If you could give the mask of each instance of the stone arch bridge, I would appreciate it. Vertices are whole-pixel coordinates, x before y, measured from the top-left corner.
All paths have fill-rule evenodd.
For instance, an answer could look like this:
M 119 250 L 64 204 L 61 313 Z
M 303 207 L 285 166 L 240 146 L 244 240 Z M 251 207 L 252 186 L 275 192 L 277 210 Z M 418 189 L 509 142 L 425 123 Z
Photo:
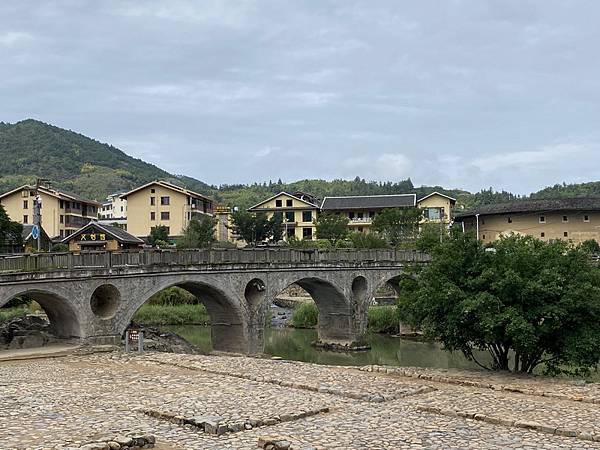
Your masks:
M 216 350 L 250 354 L 263 352 L 265 319 L 269 307 L 275 297 L 292 283 L 296 283 L 310 293 L 319 310 L 318 334 L 320 342 L 339 345 L 350 345 L 361 341 L 366 329 L 368 304 L 381 285 L 397 280 L 405 274 L 408 265 L 428 262 L 428 255 L 413 251 L 389 250 L 296 250 L 288 249 L 212 250 L 147 251 L 126 253 L 96 252 L 76 254 L 67 253 L 0 256 L 0 308 L 14 297 L 26 295 L 36 300 L 46 312 L 54 332 L 59 337 L 74 338 L 93 343 L 117 343 L 138 309 L 153 295 L 168 287 L 178 286 L 195 295 L 204 304 L 211 319 L 212 346 Z

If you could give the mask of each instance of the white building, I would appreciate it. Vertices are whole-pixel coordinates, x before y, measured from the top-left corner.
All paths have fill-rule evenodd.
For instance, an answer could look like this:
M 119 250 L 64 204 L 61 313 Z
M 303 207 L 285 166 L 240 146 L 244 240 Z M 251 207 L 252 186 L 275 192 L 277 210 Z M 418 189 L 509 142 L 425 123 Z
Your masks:
M 127 200 L 120 197 L 121 193 L 115 193 L 108 196 L 105 202 L 103 202 L 98 214 L 99 224 L 114 225 L 116 224 L 125 230 L 127 227 Z

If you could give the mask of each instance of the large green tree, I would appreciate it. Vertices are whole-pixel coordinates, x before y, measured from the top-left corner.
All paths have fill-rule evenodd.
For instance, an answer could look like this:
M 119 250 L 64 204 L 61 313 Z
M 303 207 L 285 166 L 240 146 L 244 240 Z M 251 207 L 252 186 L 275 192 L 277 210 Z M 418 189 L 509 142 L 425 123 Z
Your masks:
M 417 236 L 419 227 L 419 223 L 422 218 L 422 210 L 415 208 L 392 208 L 384 210 L 377 214 L 373 220 L 372 225 L 373 230 L 381 234 L 392 246 L 396 246 L 404 242 L 413 241 Z
M 13 247 L 22 245 L 22 232 L 23 228 L 21 224 L 10 220 L 3 206 L 0 203 L 0 251 L 10 251 Z
M 333 242 L 347 238 L 349 232 L 348 227 L 349 219 L 345 216 L 328 212 L 319 214 L 315 222 L 317 239 L 325 239 Z
M 201 217 L 190 220 L 183 232 L 182 236 L 177 240 L 177 248 L 208 248 L 215 240 L 215 230 L 216 220 L 210 216 L 201 216 Z
M 250 245 L 254 245 L 267 240 L 272 236 L 272 226 L 266 214 L 261 212 L 261 213 L 254 214 L 244 211 L 237 211 L 232 214 L 232 226 L 233 232 Z
M 149 243 L 154 246 L 163 246 L 168 244 L 169 236 L 169 230 L 167 226 L 163 225 L 159 225 L 151 228 L 150 234 L 148 238 Z
M 487 247 L 470 235 L 454 230 L 449 238 L 431 249 L 432 262 L 417 272 L 414 279 L 407 278 L 401 284 L 400 310 L 404 320 L 421 329 L 427 337 L 441 341 L 445 348 L 452 351 L 460 351 L 468 358 L 483 366 L 493 369 L 529 373 L 543 363 L 548 372 L 584 373 L 600 362 L 600 271 L 591 261 L 587 250 L 562 241 L 546 243 L 531 237 L 512 236 L 500 239 Z M 491 365 L 481 361 L 476 354 L 476 349 L 488 351 L 491 356 Z

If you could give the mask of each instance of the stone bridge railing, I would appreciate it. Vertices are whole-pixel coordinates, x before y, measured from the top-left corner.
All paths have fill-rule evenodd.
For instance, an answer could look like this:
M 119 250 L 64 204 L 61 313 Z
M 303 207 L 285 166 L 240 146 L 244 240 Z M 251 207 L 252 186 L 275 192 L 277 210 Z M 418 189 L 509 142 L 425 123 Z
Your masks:
M 136 252 L 98 252 L 19 254 L 0 256 L 0 274 L 20 273 L 59 270 L 98 269 L 137 267 L 167 266 L 228 265 L 242 264 L 265 265 L 297 264 L 302 265 L 334 265 L 339 263 L 346 264 L 356 262 L 370 262 L 394 264 L 412 262 L 429 262 L 429 255 L 413 250 L 396 250 L 390 249 L 364 250 L 346 249 L 328 250 L 306 249 L 266 249 L 205 249 L 183 250 L 147 250 Z

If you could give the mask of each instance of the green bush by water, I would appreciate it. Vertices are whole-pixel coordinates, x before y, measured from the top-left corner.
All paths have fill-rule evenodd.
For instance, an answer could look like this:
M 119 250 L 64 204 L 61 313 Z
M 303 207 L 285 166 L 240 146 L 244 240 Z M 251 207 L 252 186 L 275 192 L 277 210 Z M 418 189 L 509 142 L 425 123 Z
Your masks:
M 137 312 L 133 319 L 134 322 L 146 325 L 162 326 L 163 325 L 188 325 L 195 324 L 199 325 L 211 323 L 209 317 L 204 305 L 200 304 L 159 305 L 144 304 Z
M 396 306 L 374 306 L 369 308 L 368 313 L 368 330 L 377 333 L 389 333 L 393 334 L 398 332 L 398 319 Z M 316 327 L 318 320 L 318 311 L 317 306 L 313 303 L 304 303 L 294 310 L 291 320 L 292 327 L 299 328 L 312 328 Z
M 396 306 L 374 306 L 369 308 L 368 313 L 368 330 L 377 333 L 386 333 L 393 334 L 398 333 L 399 327 L 398 323 L 397 308 Z
M 300 304 L 294 311 L 291 320 L 291 325 L 296 328 L 313 328 L 317 325 L 318 317 L 318 310 L 315 304 L 310 302 Z

